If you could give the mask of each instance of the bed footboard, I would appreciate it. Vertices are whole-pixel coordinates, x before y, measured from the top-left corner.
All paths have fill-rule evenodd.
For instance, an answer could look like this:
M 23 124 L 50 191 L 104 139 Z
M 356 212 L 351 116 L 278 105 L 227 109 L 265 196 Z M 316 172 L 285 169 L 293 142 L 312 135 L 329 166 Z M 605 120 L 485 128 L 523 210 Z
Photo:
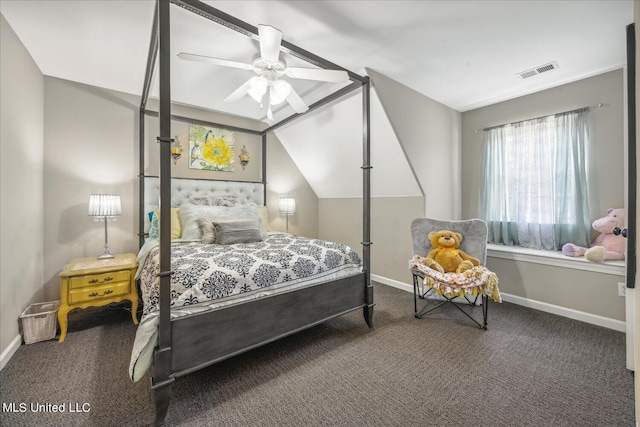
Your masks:
M 172 319 L 172 371 L 175 377 L 185 375 L 196 370 L 323 322 L 332 318 L 360 308 L 367 308 L 366 297 L 365 274 L 361 273 L 356 275 L 294 291 L 282 293 L 252 301 L 186 317 Z

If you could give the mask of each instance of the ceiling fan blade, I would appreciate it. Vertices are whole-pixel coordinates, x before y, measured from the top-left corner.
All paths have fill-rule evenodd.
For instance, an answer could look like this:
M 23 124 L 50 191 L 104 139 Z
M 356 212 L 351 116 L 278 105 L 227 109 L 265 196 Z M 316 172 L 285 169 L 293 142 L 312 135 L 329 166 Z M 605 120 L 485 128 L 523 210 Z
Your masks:
M 246 70 L 252 70 L 253 68 L 251 64 L 242 63 L 228 60 L 205 56 L 200 55 L 181 52 L 177 55 L 180 59 L 198 62 L 208 63 L 218 65 L 235 68 L 238 68 Z
M 332 82 L 347 82 L 349 79 L 347 72 L 340 70 L 313 69 L 309 68 L 300 68 L 293 67 L 285 69 L 284 74 L 292 78 Z
M 244 83 L 228 96 L 223 100 L 226 102 L 233 102 L 238 100 L 245 96 L 248 92 L 250 85 L 251 80 L 252 79 L 248 80 Z
M 289 104 L 297 113 L 301 114 L 306 112 L 309 108 L 302 99 L 295 91 L 293 88 L 292 88 L 287 98 L 286 99 Z
M 278 62 L 282 36 L 282 32 L 273 27 L 268 25 L 258 25 L 261 58 L 265 61 L 270 62 Z

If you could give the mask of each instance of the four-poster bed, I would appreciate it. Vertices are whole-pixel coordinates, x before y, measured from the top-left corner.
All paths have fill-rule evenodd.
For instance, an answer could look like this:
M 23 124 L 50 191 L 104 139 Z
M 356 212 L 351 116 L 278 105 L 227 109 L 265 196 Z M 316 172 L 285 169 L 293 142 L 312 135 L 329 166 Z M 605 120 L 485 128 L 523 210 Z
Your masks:
M 302 247 L 305 255 L 312 251 L 318 260 L 322 260 L 324 255 L 318 255 L 326 248 L 332 257 L 339 252 L 346 256 L 345 265 L 357 258 L 359 269 L 317 280 L 296 288 L 283 287 L 283 292 L 264 292 L 265 296 L 241 299 L 239 303 L 221 304 L 213 309 L 189 312 L 184 315 L 175 315 L 178 310 L 171 311 L 175 294 L 171 280 L 176 272 L 172 270 L 171 210 L 177 203 L 179 187 L 205 184 L 179 183 L 171 177 L 171 120 L 197 121 L 171 115 L 170 62 L 173 57 L 170 51 L 170 6 L 174 4 L 254 39 L 258 37 L 257 28 L 196 0 L 157 0 L 140 112 L 140 245 L 145 240 L 146 214 L 150 208 L 148 198 L 156 197 L 159 215 L 159 235 L 156 265 L 146 265 L 147 271 L 152 270 L 160 278 L 146 282 L 160 282 L 157 301 L 157 341 L 149 340 L 154 346 L 152 387 L 155 393 L 156 424 L 163 424 L 168 409 L 172 382 L 179 377 L 235 355 L 362 307 L 366 323 L 371 327 L 373 312 L 373 289 L 370 282 L 370 195 L 369 79 L 353 73 L 282 40 L 281 50 L 320 68 L 345 70 L 349 76 L 350 84 L 310 106 L 311 111 L 361 87 L 363 112 L 363 230 L 361 259 L 338 244 L 295 237 L 282 237 L 276 244 Z M 160 135 L 156 138 L 160 145 L 160 170 L 158 179 L 144 176 L 145 115 L 151 114 L 146 107 L 156 58 L 158 58 L 160 95 L 159 112 Z M 260 195 L 250 202 L 266 204 L 266 152 L 267 134 L 295 119 L 300 114 L 294 114 L 258 133 L 262 139 L 262 183 L 239 184 L 243 192 Z M 226 191 L 235 184 L 219 181 Z M 150 186 L 158 189 L 155 194 L 149 191 Z M 230 127 L 220 124 L 206 123 L 224 128 Z M 234 128 L 239 131 L 256 132 L 251 130 Z M 260 245 L 268 244 L 270 239 L 265 239 Z M 292 259 L 296 254 L 289 254 L 287 259 Z

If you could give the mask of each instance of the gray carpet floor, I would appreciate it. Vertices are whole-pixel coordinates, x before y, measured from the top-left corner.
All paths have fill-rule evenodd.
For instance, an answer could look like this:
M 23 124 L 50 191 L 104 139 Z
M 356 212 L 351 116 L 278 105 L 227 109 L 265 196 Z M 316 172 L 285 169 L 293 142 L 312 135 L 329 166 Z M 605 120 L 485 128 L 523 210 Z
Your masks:
M 374 329 L 368 329 L 359 310 L 181 378 L 175 381 L 166 425 L 177 426 L 634 426 L 633 374 L 625 368 L 625 337 L 622 333 L 507 303 L 489 305 L 489 330 L 480 330 L 453 307 L 442 308 L 420 320 L 413 318 L 413 294 L 376 283 Z M 0 373 L 1 426 L 142 426 L 154 421 L 153 395 L 150 389 L 150 374 L 135 384 L 126 375 L 136 328 L 125 309 L 101 309 L 74 310 L 69 316 L 69 331 L 65 342 L 49 341 L 22 346 Z M 45 407 L 32 413 L 31 404 L 64 404 L 65 412 L 51 412 Z M 476 307 L 473 314 L 481 316 L 481 307 Z M 26 412 L 19 412 L 20 404 L 25 404 Z M 16 412 L 11 412 L 9 404 L 14 402 Z

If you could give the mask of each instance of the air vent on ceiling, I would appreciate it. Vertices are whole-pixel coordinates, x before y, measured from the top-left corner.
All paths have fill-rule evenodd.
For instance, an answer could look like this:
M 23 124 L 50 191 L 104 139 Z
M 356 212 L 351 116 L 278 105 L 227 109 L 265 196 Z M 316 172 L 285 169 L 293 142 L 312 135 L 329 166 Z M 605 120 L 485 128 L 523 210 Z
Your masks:
M 560 68 L 556 62 L 551 63 L 545 64 L 532 69 L 521 72 L 517 74 L 520 78 L 524 79 L 546 72 Z

